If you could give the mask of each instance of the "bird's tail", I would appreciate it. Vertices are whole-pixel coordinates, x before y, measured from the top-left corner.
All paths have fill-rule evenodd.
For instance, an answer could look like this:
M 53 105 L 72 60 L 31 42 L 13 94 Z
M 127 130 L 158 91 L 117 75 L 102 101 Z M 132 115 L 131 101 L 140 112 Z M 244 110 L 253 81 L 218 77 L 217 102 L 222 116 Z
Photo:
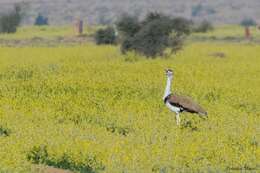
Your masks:
M 198 112 L 200 113 L 198 114 L 204 118 L 208 118 L 208 113 L 206 111 L 205 111 Z

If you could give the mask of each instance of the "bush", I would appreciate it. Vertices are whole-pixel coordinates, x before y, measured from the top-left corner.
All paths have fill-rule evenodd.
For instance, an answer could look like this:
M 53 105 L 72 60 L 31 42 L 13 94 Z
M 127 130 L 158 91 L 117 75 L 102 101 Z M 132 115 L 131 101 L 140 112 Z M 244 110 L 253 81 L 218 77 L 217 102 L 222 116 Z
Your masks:
M 122 35 L 124 35 L 128 37 L 130 36 L 131 37 L 135 35 L 140 29 L 141 27 L 139 22 L 137 18 L 129 15 L 124 14 L 117 23 L 116 25 L 118 30 L 124 34 Z
M 181 48 L 183 43 L 183 39 L 182 35 L 190 34 L 190 26 L 191 22 L 186 19 L 182 18 L 172 18 L 168 16 L 158 13 L 149 13 L 143 21 L 139 22 L 125 22 L 122 21 L 118 23 L 124 23 L 123 27 L 119 28 L 120 31 L 124 31 L 126 33 L 125 38 L 122 43 L 121 49 L 124 54 L 128 51 L 135 51 L 140 53 L 148 57 L 154 57 L 158 55 L 163 56 L 164 51 L 167 47 L 171 47 L 173 52 L 177 51 Z M 129 17 L 127 18 L 133 21 L 133 18 Z M 175 34 L 174 37 L 171 33 L 174 31 Z M 131 26 L 127 28 L 127 24 L 130 24 Z M 130 31 L 129 28 L 133 28 Z
M 17 28 L 19 25 L 22 19 L 21 8 L 19 5 L 16 5 L 13 11 L 8 14 L 5 14 L 0 17 L 0 33 L 12 33 L 16 32 Z
M 10 135 L 10 130 L 8 128 L 1 126 L 0 127 L 0 138 L 1 136 L 6 137 Z
M 167 21 L 170 23 L 171 23 L 171 19 L 170 17 L 160 13 L 154 12 L 150 12 L 152 13 L 148 13 L 145 19 L 143 20 L 142 25 L 145 25 L 156 20 L 160 20 Z
M 97 172 L 94 170 L 103 170 L 104 168 L 103 164 L 96 159 L 95 156 L 91 156 L 81 155 L 81 157 L 84 157 L 83 162 L 81 161 L 75 161 L 69 154 L 65 152 L 61 156 L 57 157 L 49 154 L 46 144 L 42 146 L 35 146 L 28 152 L 26 156 L 28 161 L 29 161 L 34 164 L 37 164 L 51 166 L 55 168 L 59 168 L 74 171 L 88 173 L 92 173 Z
M 34 146 L 28 154 L 27 152 L 27 160 L 32 162 L 34 164 L 43 164 L 47 162 L 49 156 L 47 150 L 47 146 L 43 145 L 45 146 Z
M 194 28 L 194 32 L 200 32 L 204 33 L 214 29 L 213 25 L 208 21 L 205 20 L 201 22 L 198 26 Z
M 186 34 L 190 34 L 192 23 L 191 21 L 181 17 L 173 18 L 170 17 L 160 13 L 149 13 L 146 17 L 142 23 L 142 27 L 143 26 L 154 21 L 159 20 L 162 22 L 163 22 L 163 28 L 167 29 L 169 33 L 173 30 L 179 35 Z
M 146 56 L 150 57 L 154 57 L 157 55 L 162 55 L 162 54 L 164 50 L 167 46 L 168 40 L 168 36 L 170 33 L 170 31 L 167 25 L 167 24 L 160 20 L 156 20 L 149 23 L 142 28 L 132 39 L 132 41 L 130 38 L 130 43 L 128 39 L 128 41 L 131 45 L 128 50 L 134 50 Z
M 115 28 L 109 27 L 105 29 L 100 29 L 96 32 L 95 36 L 96 44 L 100 45 L 101 44 L 115 44 L 116 42 L 116 33 L 114 29 Z
M 176 17 L 178 18 L 174 18 L 172 21 L 173 28 L 175 32 L 179 35 L 186 35 L 190 34 L 192 26 L 192 21 L 181 17 Z
M 254 19 L 250 18 L 246 18 L 242 20 L 240 24 L 241 25 L 245 27 L 254 26 L 256 26 L 256 21 Z
M 171 49 L 171 53 L 175 53 L 182 49 L 184 42 L 184 37 L 183 35 L 179 35 L 174 32 L 172 32 L 170 36 L 168 45 Z
M 48 25 L 48 18 L 43 16 L 44 15 L 38 14 L 38 16 L 36 17 L 34 25 L 42 26 L 43 25 Z

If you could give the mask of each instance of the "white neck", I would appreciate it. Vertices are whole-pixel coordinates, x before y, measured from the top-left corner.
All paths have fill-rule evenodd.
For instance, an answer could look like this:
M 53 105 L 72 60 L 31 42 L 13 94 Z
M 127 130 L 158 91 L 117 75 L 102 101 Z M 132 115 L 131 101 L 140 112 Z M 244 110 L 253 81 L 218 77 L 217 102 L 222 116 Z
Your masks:
M 171 88 L 171 85 L 172 77 L 167 77 L 167 83 L 164 94 L 163 99 L 164 99 L 171 94 L 171 90 L 170 92 Z

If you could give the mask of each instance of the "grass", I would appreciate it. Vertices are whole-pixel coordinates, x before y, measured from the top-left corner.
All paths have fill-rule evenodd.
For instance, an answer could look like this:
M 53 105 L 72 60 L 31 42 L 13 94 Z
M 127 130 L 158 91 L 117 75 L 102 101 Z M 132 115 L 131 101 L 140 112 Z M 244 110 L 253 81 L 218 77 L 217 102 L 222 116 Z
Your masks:
M 210 38 L 226 40 L 235 39 L 240 39 L 240 40 L 245 38 L 245 28 L 241 26 L 237 25 L 233 26 L 234 25 L 223 25 L 225 26 L 221 26 L 217 27 L 213 30 L 207 33 L 197 33 L 193 34 L 193 37 L 196 38 L 206 38 L 210 39 Z M 250 31 L 253 38 L 253 39 L 260 40 L 260 30 L 256 27 L 250 27 Z
M 76 35 L 75 29 L 74 26 L 62 26 L 64 27 L 58 26 L 26 26 L 18 28 L 17 32 L 13 34 L 0 34 L 0 39 L 9 40 L 15 40 L 39 38 L 51 39 L 57 37 L 70 37 Z M 83 33 L 88 35 L 93 33 L 95 29 L 86 26 L 84 27 L 84 31 Z
M 34 168 L 40 165 L 52 166 L 78 172 L 111 172 L 115 173 L 130 172 L 162 172 L 166 173 L 177 172 L 231 172 L 235 170 L 255 172 L 259 169 L 259 132 L 260 110 L 259 104 L 260 98 L 260 75 L 259 66 L 260 46 L 251 44 L 239 44 L 207 42 L 207 43 L 194 42 L 186 45 L 182 51 L 168 58 L 148 60 L 133 53 L 121 55 L 118 47 L 112 46 L 98 46 L 90 44 L 72 47 L 62 47 L 48 48 L 44 47 L 0 48 L 0 126 L 3 132 L 9 131 L 8 135 L 0 135 L 0 172 L 33 172 Z M 162 101 L 166 78 L 163 70 L 168 67 L 174 69 L 175 73 L 172 91 L 190 96 L 208 111 L 209 118 L 205 120 L 187 113 L 183 113 L 181 127 L 176 126 L 175 115 L 166 108 Z M 217 52 L 222 52 L 226 57 L 220 58 L 212 56 Z

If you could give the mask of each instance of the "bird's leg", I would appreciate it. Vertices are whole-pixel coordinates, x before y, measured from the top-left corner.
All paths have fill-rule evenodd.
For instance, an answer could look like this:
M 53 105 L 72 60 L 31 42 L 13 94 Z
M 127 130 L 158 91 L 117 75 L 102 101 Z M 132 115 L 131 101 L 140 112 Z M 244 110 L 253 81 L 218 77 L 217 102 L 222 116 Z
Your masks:
M 176 113 L 176 121 L 178 126 L 179 126 L 181 121 L 180 118 L 180 114 L 178 113 Z

